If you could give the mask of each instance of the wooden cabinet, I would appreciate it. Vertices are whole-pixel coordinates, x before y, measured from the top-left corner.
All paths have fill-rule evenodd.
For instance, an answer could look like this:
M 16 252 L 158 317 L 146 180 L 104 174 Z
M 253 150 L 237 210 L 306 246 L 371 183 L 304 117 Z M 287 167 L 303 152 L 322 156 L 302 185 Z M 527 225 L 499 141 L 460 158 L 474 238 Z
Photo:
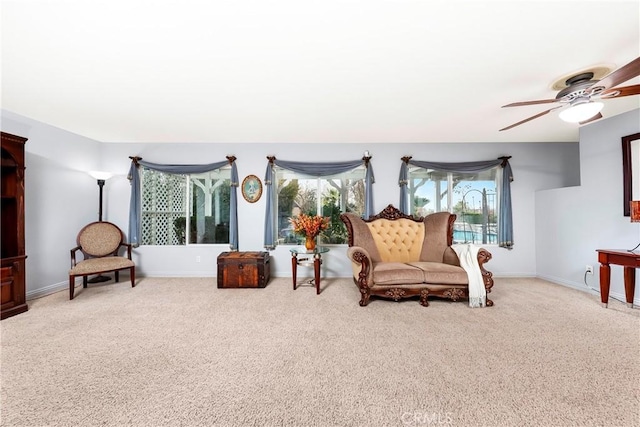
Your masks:
M 25 261 L 27 257 L 25 251 L 24 196 L 24 174 L 25 170 L 24 155 L 25 138 L 1 132 L 1 178 L 0 182 L 1 198 L 1 214 L 0 218 L 1 226 L 0 234 L 1 254 L 0 279 L 0 318 L 3 319 L 27 311 L 25 279 Z

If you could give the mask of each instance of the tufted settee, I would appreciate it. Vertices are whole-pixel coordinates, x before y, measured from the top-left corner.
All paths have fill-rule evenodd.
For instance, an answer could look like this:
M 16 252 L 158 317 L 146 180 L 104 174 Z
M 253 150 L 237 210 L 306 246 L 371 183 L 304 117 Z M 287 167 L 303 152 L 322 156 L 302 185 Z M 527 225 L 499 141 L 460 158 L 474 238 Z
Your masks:
M 452 300 L 469 299 L 469 284 L 474 283 L 474 290 L 479 287 L 484 296 L 482 305 L 490 306 L 494 303 L 486 297 L 486 293 L 490 292 L 493 285 L 492 274 L 484 268 L 484 264 L 491 259 L 491 254 L 483 248 L 475 248 L 472 262 L 463 254 L 464 266 L 461 266 L 460 248 L 472 245 L 453 245 L 453 226 L 457 215 L 446 212 L 435 213 L 422 218 L 415 218 L 403 213 L 390 205 L 380 213 L 365 220 L 352 213 L 343 213 L 340 218 L 345 223 L 348 234 L 348 247 L 347 255 L 351 261 L 354 281 L 361 293 L 360 306 L 366 306 L 373 295 L 398 301 L 403 298 L 419 296 L 421 305 L 428 306 L 428 298 L 433 296 Z

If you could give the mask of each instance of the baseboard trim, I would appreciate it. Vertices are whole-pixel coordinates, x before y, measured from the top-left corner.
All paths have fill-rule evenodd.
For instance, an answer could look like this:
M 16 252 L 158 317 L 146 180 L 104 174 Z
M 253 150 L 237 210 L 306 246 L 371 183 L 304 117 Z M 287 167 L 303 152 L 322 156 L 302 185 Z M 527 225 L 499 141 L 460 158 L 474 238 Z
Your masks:
M 40 288 L 32 291 L 27 291 L 26 296 L 27 301 L 39 298 L 46 296 L 65 290 L 69 290 L 69 284 L 66 280 L 65 282 L 61 282 Z
M 564 280 L 553 276 L 543 275 L 515 274 L 494 274 L 493 278 L 519 278 L 536 277 L 556 284 L 596 295 L 599 295 L 599 289 L 580 283 Z M 53 294 L 62 291 L 68 290 L 68 282 L 64 281 L 34 290 L 26 292 L 26 300 L 32 300 Z M 154 273 L 137 274 L 137 279 L 148 277 L 217 277 L 209 272 L 199 272 L 202 274 L 191 274 L 187 275 L 168 272 L 152 272 Z M 610 297 L 621 302 L 626 302 L 625 295 L 617 292 L 610 292 Z M 282 272 L 282 274 L 272 274 L 272 278 L 291 277 L 290 272 Z M 634 306 L 640 306 L 640 297 L 634 298 Z M 82 278 L 76 278 L 76 286 L 82 285 Z M 327 278 L 343 278 L 337 277 L 327 276 Z M 121 274 L 121 281 L 123 280 Z
M 600 295 L 599 283 L 596 288 L 588 284 L 570 281 L 563 280 L 556 277 L 544 275 L 539 275 L 536 277 L 550 282 L 595 295 Z M 610 291 L 609 296 L 610 299 L 614 299 L 621 302 L 626 303 L 626 298 L 623 293 L 615 292 Z M 633 303 L 634 307 L 640 306 L 640 298 L 635 296 Z
M 27 301 L 40 298 L 59 292 L 64 291 L 68 291 L 69 287 L 68 281 L 63 281 L 65 282 L 60 282 L 30 291 L 26 291 L 26 299 Z M 82 286 L 82 276 L 75 277 L 75 287 Z M 129 279 L 128 271 L 125 275 L 122 271 L 120 274 L 120 282 L 124 281 Z M 124 275 L 125 279 L 122 279 Z
M 187 272 L 183 271 L 178 272 L 172 271 L 136 271 L 136 278 L 151 277 L 157 278 L 160 277 L 216 277 L 216 274 L 208 270 L 204 270 L 202 271 L 191 271 Z

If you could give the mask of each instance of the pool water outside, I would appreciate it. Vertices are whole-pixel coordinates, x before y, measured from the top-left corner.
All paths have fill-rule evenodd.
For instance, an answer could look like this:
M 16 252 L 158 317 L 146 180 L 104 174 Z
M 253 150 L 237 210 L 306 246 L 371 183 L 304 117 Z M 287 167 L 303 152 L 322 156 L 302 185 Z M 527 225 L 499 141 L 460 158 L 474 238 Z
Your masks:
M 478 232 L 470 230 L 460 230 L 456 229 L 453 233 L 454 242 L 461 243 L 461 242 L 482 243 L 482 232 Z M 494 233 L 487 233 L 487 243 L 497 243 L 497 235 Z

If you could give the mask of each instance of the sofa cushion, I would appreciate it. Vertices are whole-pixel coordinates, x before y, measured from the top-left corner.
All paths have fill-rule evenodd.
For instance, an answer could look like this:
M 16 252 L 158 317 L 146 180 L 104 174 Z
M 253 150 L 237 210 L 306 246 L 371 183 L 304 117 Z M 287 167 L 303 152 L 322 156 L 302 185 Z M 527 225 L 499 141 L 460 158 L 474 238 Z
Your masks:
M 380 263 L 375 263 L 373 270 L 373 284 L 378 285 L 405 284 L 418 284 L 424 282 L 424 273 L 421 268 L 404 263 L 394 262 L 384 262 Z
M 411 262 L 406 264 L 419 269 L 424 272 L 424 282 L 427 283 L 450 284 L 468 284 L 468 277 L 466 272 L 462 267 L 436 262 Z

